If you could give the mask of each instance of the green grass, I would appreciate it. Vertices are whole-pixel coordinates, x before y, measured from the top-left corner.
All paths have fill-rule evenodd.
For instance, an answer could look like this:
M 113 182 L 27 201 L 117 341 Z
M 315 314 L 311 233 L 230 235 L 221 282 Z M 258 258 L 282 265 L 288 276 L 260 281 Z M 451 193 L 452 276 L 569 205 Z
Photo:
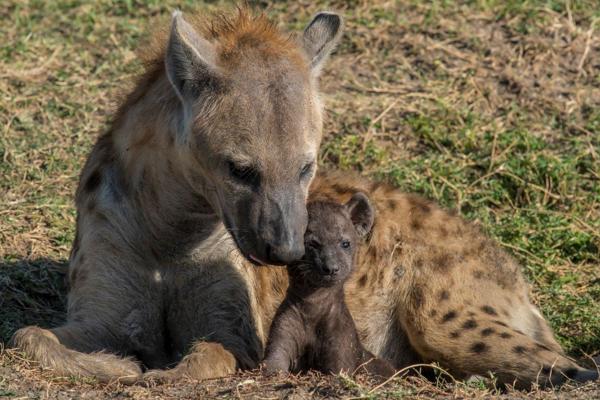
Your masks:
M 268 13 L 288 29 L 301 29 L 317 9 L 338 9 L 346 15 L 346 35 L 323 75 L 322 84 L 327 103 L 326 135 L 321 154 L 322 166 L 358 170 L 371 177 L 388 180 L 407 192 L 417 192 L 476 221 L 521 261 L 527 278 L 532 282 L 532 294 L 570 355 L 579 357 L 600 352 L 600 68 L 600 4 L 596 0 L 568 1 L 551 0 L 391 1 L 339 1 L 318 1 L 307 8 L 294 2 L 269 2 Z M 5 342 L 18 327 L 32 323 L 55 326 L 64 316 L 64 266 L 74 234 L 75 218 L 73 196 L 79 172 L 97 134 L 105 129 L 120 93 L 127 89 L 141 66 L 134 53 L 158 18 L 164 20 L 176 6 L 186 11 L 198 4 L 193 1 L 108 1 L 7 1 L 0 2 L 0 189 L 0 342 Z M 211 1 L 198 7 L 216 10 L 230 2 Z

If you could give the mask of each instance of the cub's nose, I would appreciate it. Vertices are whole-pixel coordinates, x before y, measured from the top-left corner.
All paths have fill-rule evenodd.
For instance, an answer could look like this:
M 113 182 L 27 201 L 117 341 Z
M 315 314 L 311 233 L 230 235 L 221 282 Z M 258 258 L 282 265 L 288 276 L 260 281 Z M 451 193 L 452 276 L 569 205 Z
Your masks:
M 323 275 L 335 275 L 339 270 L 339 265 L 335 264 L 333 265 L 325 264 L 321 267 Z

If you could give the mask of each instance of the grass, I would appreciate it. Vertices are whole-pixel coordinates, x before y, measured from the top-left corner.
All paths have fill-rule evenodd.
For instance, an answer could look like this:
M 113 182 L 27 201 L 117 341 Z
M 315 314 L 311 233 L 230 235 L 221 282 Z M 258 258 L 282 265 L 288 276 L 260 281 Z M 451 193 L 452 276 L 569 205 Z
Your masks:
M 322 77 L 327 107 L 325 138 L 320 158 L 323 166 L 358 170 L 371 177 L 388 180 L 404 190 L 423 194 L 475 221 L 519 259 L 532 286 L 532 298 L 540 306 L 569 355 L 579 358 L 600 352 L 600 7 L 597 1 L 522 0 L 420 1 L 414 0 L 255 2 L 288 29 L 301 29 L 318 9 L 337 9 L 346 15 L 346 35 Z M 79 172 L 96 136 L 105 129 L 118 97 L 141 67 L 134 53 L 158 18 L 164 20 L 176 6 L 186 11 L 195 7 L 214 9 L 231 6 L 229 2 L 157 1 L 94 1 L 60 0 L 51 2 L 6 0 L 0 3 L 0 191 L 0 342 L 6 342 L 17 327 L 29 324 L 56 326 L 64 317 L 65 286 L 63 280 L 75 223 L 73 196 Z M 370 395 L 405 398 L 461 393 L 465 397 L 484 397 L 490 393 L 476 384 L 434 385 L 408 382 Z M 1 357 L 0 370 L 12 379 L 0 380 L 0 397 L 24 394 L 17 381 L 45 382 L 15 355 L 6 351 Z M 327 382 L 344 396 L 366 396 L 368 386 L 353 386 L 339 377 Z M 88 383 L 61 382 L 55 389 L 101 390 Z M 312 378 L 305 384 L 287 383 L 295 388 L 318 387 L 324 378 Z M 242 376 L 218 385 L 237 385 L 250 378 Z M 222 395 L 235 397 L 235 390 Z M 577 390 L 565 395 L 577 397 Z

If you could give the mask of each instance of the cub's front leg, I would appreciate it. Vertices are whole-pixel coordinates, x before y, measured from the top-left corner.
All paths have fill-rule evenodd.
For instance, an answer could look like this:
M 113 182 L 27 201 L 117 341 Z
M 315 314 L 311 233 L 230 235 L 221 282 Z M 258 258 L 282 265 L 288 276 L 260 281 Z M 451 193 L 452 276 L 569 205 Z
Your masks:
M 289 372 L 298 369 L 299 365 L 299 360 L 305 347 L 306 337 L 305 328 L 299 314 L 285 302 L 284 302 L 278 311 L 272 324 L 268 340 L 263 363 L 263 371 L 267 374 L 272 374 L 280 372 Z

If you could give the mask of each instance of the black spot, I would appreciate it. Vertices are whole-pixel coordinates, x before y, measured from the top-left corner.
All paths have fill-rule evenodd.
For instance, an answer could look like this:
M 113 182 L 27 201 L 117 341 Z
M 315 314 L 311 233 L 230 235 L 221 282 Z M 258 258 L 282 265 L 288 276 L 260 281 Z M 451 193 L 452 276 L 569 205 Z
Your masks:
M 563 373 L 570 379 L 574 379 L 576 376 L 578 372 L 579 371 L 575 368 L 568 368 L 570 369 L 566 369 Z
M 102 180 L 102 178 L 101 174 L 99 170 L 95 170 L 88 178 L 85 183 L 84 186 L 85 191 L 90 192 L 94 191 L 100 184 Z
M 552 369 L 552 368 L 548 366 L 544 366 L 541 371 L 542 373 L 548 375 L 546 374 L 550 374 L 550 373 Z
M 361 287 L 365 287 L 365 286 L 367 282 L 367 276 L 365 273 L 358 281 L 358 285 Z
M 503 322 L 498 320 L 495 320 L 492 322 L 496 324 L 504 327 L 508 327 L 508 325 L 507 324 Z
M 493 328 L 486 328 L 482 330 L 481 333 L 482 336 L 485 337 L 489 336 L 495 332 Z
M 500 334 L 500 337 L 506 339 L 508 339 L 512 337 L 512 335 L 511 334 L 507 332 L 504 332 Z
M 488 305 L 486 305 L 481 308 L 481 309 L 483 312 L 489 315 L 496 316 L 498 315 L 495 309 L 492 307 Z
M 411 228 L 415 230 L 420 230 L 422 228 L 422 224 L 419 219 L 416 219 L 416 218 L 411 221 Z
M 456 338 L 460 337 L 461 333 L 460 331 L 454 331 L 450 333 L 450 338 L 456 339 Z
M 378 256 L 377 255 L 377 248 L 374 246 L 370 246 L 368 252 L 369 256 L 374 257 Z
M 483 271 L 477 270 L 475 270 L 473 274 L 473 276 L 477 279 L 482 279 L 484 274 Z
M 443 316 L 441 322 L 444 323 L 445 323 L 454 319 L 458 316 L 457 315 L 456 311 L 452 310 L 453 311 L 450 311 Z
M 514 353 L 521 354 L 525 353 L 526 349 L 525 347 L 521 346 L 516 346 L 512 349 Z
M 397 206 L 397 204 L 395 200 L 388 200 L 387 205 L 388 203 L 388 207 L 393 211 L 396 210 Z
M 439 299 L 440 301 L 444 301 L 449 299 L 449 292 L 446 290 L 442 290 L 439 294 Z
M 396 278 L 400 278 L 404 275 L 405 271 L 402 265 L 399 265 L 395 267 L 394 272 Z
M 435 317 L 437 315 L 437 311 L 435 310 L 431 310 L 430 313 L 430 317 Z
M 413 264 L 415 268 L 419 268 L 419 269 L 423 267 L 424 262 L 422 258 L 417 258 L 414 260 L 414 264 Z
M 467 330 L 474 329 L 478 326 L 476 321 L 472 319 L 470 319 L 466 321 L 465 322 L 462 326 L 463 329 Z
M 480 354 L 486 351 L 487 351 L 488 347 L 485 343 L 481 342 L 477 342 L 472 345 L 470 349 L 473 353 Z
M 413 286 L 412 294 L 413 302 L 415 307 L 420 309 L 423 305 L 425 301 L 425 296 L 424 298 L 423 290 L 418 286 L 414 287 Z
M 441 271 L 449 269 L 452 265 L 452 259 L 446 255 L 440 255 L 433 260 L 433 265 L 436 269 Z
M 419 210 L 422 214 L 427 214 L 431 212 L 431 207 L 427 202 L 427 201 L 421 198 L 417 197 L 412 197 L 411 199 L 412 207 L 415 209 Z

